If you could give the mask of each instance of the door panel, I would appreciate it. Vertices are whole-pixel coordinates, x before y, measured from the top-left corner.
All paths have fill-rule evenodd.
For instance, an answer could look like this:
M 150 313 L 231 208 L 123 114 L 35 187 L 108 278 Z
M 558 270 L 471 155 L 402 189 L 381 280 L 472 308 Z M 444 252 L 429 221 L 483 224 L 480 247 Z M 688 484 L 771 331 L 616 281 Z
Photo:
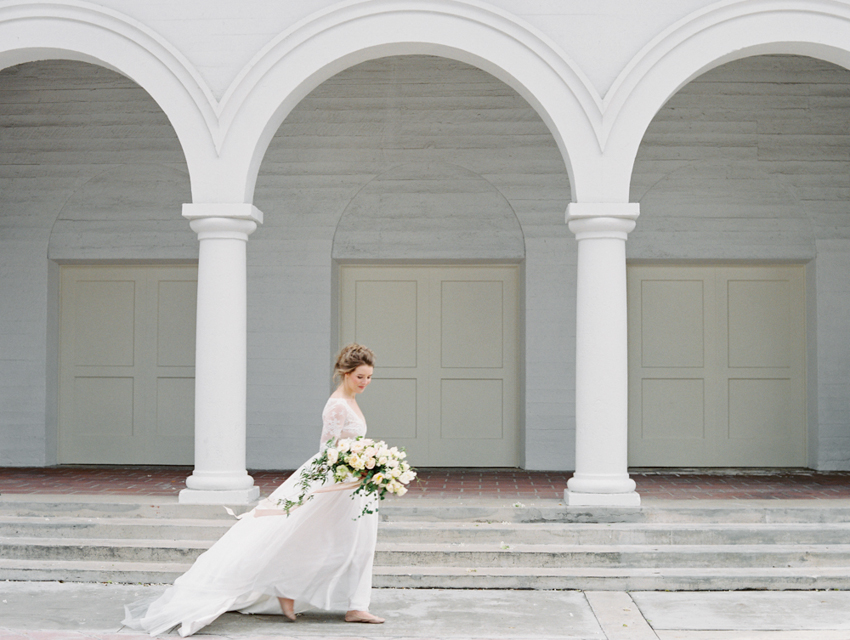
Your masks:
M 79 302 L 76 306 L 74 339 L 77 347 L 74 351 L 74 364 L 78 366 L 133 366 L 135 351 L 135 304 L 136 300 L 135 281 L 79 281 L 75 292 Z
M 197 267 L 94 267 L 64 266 L 61 271 L 59 442 L 60 463 L 100 464 L 191 464 L 193 460 L 195 317 Z
M 441 363 L 444 368 L 502 368 L 503 324 L 503 281 L 478 282 L 474 281 L 442 281 L 441 286 Z
M 518 461 L 518 438 L 517 267 L 380 267 L 346 266 L 341 268 L 340 334 L 342 345 L 355 340 L 374 349 L 377 359 L 375 376 L 369 390 L 358 400 L 367 416 L 370 435 L 406 448 L 411 459 L 419 466 L 516 466 Z
M 682 439 L 697 440 L 705 440 L 705 384 L 703 379 L 661 379 L 643 378 L 641 390 L 641 437 L 645 440 L 678 440 Z
M 441 379 L 440 407 L 441 427 L 440 432 L 441 440 L 501 440 L 504 435 L 504 426 L 502 408 L 504 402 L 502 380 Z
M 629 266 L 629 348 L 630 392 L 629 461 L 631 466 L 804 466 L 806 462 L 805 371 L 805 307 L 804 268 L 795 266 L 755 267 L 675 267 Z
M 133 437 L 134 411 L 134 386 L 132 377 L 97 377 L 75 376 L 74 381 L 74 423 L 77 427 L 77 436 L 84 438 L 93 438 L 92 442 L 129 438 Z
M 641 283 L 641 294 L 643 302 L 641 309 L 641 365 L 646 368 L 661 367 L 689 367 L 702 368 L 704 364 L 704 347 L 703 300 L 705 295 L 703 282 L 699 280 L 648 280 Z M 674 315 L 668 311 L 674 308 L 678 310 Z

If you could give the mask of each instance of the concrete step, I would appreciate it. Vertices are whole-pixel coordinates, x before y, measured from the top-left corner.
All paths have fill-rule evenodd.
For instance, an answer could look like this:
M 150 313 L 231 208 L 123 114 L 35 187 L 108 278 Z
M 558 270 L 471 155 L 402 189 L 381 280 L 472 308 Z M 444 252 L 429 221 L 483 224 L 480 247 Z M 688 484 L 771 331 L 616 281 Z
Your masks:
M 383 522 L 547 523 L 664 523 L 701 524 L 726 523 L 754 524 L 850 522 L 850 502 L 842 500 L 798 501 L 658 501 L 638 507 L 621 508 L 569 507 L 555 500 L 516 502 L 497 500 L 467 501 L 390 498 L 381 504 L 381 518 Z M 232 518 L 221 505 L 179 505 L 174 497 L 151 497 L 144 500 L 137 496 L 39 496 L 7 494 L 0 496 L 0 516 L 166 519 L 208 519 L 232 523 Z M 248 510 L 251 505 L 235 505 L 228 507 L 238 514 Z
M 781 590 L 807 590 L 848 589 L 847 569 L 827 567 L 809 568 L 704 568 L 682 567 L 660 569 L 619 567 L 603 568 L 532 568 L 516 567 L 506 568 L 397 566 L 389 567 L 375 566 L 373 573 L 373 586 L 386 588 L 526 589 L 643 591 L 664 590 L 674 591 Z
M 72 560 L 27 560 L 0 558 L 0 575 L 4 580 L 24 581 L 109 582 L 132 584 L 164 584 L 171 583 L 189 568 L 192 564 L 130 562 L 124 561 L 103 561 L 99 562 Z
M 758 525 L 735 523 L 692 524 L 688 523 L 619 523 L 615 524 L 563 523 L 545 523 L 385 522 L 379 527 L 379 542 L 416 542 L 423 540 L 442 543 L 568 544 L 645 544 L 649 545 L 712 544 L 842 544 L 850 541 L 850 522 L 826 523 L 771 523 Z
M 564 567 L 617 567 L 628 568 L 683 567 L 697 568 L 708 567 L 796 567 L 807 566 L 850 567 L 850 545 L 677 545 L 657 546 L 635 545 L 445 545 L 421 543 L 378 544 L 375 563 L 380 566 L 444 566 L 553 568 Z
M 812 566 L 850 567 L 850 544 L 820 545 L 669 545 L 507 544 L 443 544 L 419 542 L 402 543 L 379 543 L 376 552 L 375 564 L 379 566 L 422 566 L 526 567 L 530 568 L 561 567 L 714 567 L 789 567 Z M 58 539 L 17 537 L 0 539 L 0 557 L 7 559 L 150 563 L 190 563 L 211 545 L 212 541 L 66 538 Z
M 140 563 L 191 563 L 205 550 L 212 545 L 212 541 L 180 540 L 109 539 L 67 538 L 56 539 L 16 537 L 17 538 L 0 538 L 0 558 L 9 559 L 42 560 L 106 561 Z
M 657 501 L 637 507 L 618 508 L 598 507 L 568 507 L 559 502 L 546 500 L 510 503 L 506 501 L 461 502 L 426 500 L 404 502 L 404 498 L 389 500 L 380 507 L 383 522 L 467 522 L 484 524 L 489 523 L 600 523 L 623 524 L 679 523 L 692 525 L 722 523 L 757 524 L 850 522 L 850 500 L 795 501 L 778 501 L 764 500 L 742 501 L 723 500 Z
M 689 544 L 842 544 L 850 539 L 850 522 L 811 523 L 772 523 L 758 525 L 735 523 L 718 523 L 695 525 L 688 523 L 619 523 L 615 524 L 565 523 L 523 523 L 409 522 L 383 522 L 379 529 L 379 540 L 387 542 L 416 542 L 424 539 L 440 543 L 581 544 L 639 544 L 662 545 Z M 216 540 L 235 523 L 235 519 L 186 519 L 55 517 L 0 517 L 0 537 L 181 540 Z
M 373 586 L 380 588 L 533 589 L 568 590 L 671 590 L 695 591 L 758 590 L 844 590 L 848 588 L 847 569 L 843 567 L 753 568 L 697 568 L 683 567 L 659 569 L 653 568 L 530 568 L 518 567 L 502 568 L 397 566 L 389 567 L 375 566 L 373 573 Z M 169 584 L 188 569 L 190 565 L 151 563 L 65 561 L 13 561 L 0 558 L 0 572 L 6 580 L 35 581 L 110 582 L 130 584 Z
M 375 563 L 375 586 L 392 587 L 590 589 L 850 589 L 850 531 L 850 505 L 844 501 L 776 502 L 663 503 L 632 509 L 569 509 L 554 500 L 511 504 L 498 501 L 462 502 L 427 500 L 388 500 L 382 507 Z M 178 505 L 174 499 L 142 501 L 132 497 L 79 498 L 36 496 L 9 498 L 0 496 L 0 579 L 137 582 L 152 583 L 171 582 L 236 521 L 221 506 Z
M 0 516 L 0 537 L 5 538 L 17 537 L 76 538 L 144 539 L 201 540 L 215 541 L 230 528 L 235 521 L 231 516 L 227 520 L 215 518 L 186 519 L 104 517 L 92 517 Z
M 51 496 L 39 495 L 7 494 L 0 496 L 0 516 L 35 517 L 113 518 L 162 519 L 193 519 L 218 520 L 232 523 L 233 519 L 221 505 L 194 505 L 178 504 L 176 498 L 128 496 Z M 238 514 L 250 509 L 252 505 L 234 505 L 229 508 Z

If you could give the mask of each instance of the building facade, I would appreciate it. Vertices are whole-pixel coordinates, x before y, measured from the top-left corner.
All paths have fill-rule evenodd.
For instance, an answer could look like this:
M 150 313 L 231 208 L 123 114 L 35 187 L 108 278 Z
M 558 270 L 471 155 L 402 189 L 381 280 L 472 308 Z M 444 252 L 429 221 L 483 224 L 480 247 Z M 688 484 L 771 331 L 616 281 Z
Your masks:
M 436 0 L 218 3 L 0 2 L 0 464 L 194 464 L 182 502 L 249 502 L 258 492 L 245 468 L 292 469 L 315 450 L 334 352 L 351 339 L 370 345 L 379 355 L 375 381 L 363 400 L 372 434 L 406 446 L 415 465 L 576 470 L 565 496 L 571 505 L 638 505 L 628 466 L 850 468 L 850 2 L 830 0 L 661 0 L 605 3 Z

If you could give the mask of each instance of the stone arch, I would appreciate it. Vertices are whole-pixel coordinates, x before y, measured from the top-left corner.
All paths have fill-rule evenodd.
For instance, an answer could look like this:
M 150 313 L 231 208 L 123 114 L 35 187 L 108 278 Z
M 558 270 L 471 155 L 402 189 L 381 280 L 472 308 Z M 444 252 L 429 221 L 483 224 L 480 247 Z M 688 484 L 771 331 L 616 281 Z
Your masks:
M 771 54 L 792 54 L 812 57 L 850 68 L 850 7 L 832 0 L 799 0 L 788 2 L 773 0 L 752 0 L 738 3 L 720 2 L 692 14 L 661 33 L 638 54 L 620 75 L 606 98 L 602 137 L 613 187 L 628 186 L 638 148 L 651 121 L 667 100 L 686 84 L 706 71 L 731 61 L 756 55 Z
M 238 192 L 229 195 L 250 201 L 263 155 L 274 133 L 294 106 L 318 85 L 340 71 L 363 61 L 395 55 L 427 54 L 450 58 L 479 67 L 512 87 L 530 103 L 549 128 L 565 160 L 575 200 L 594 188 L 599 147 L 595 130 L 600 121 L 599 96 L 578 69 L 550 41 L 517 18 L 493 8 L 453 1 L 396 3 L 391 0 L 374 0 L 335 6 L 308 19 L 273 41 L 250 63 L 228 91 L 222 102 L 223 154 L 229 167 L 248 168 Z
M 188 61 L 168 42 L 147 27 L 117 12 L 78 0 L 66 0 L 62 2 L 18 2 L 4 5 L 0 11 L 0 68 L 43 59 L 67 59 L 95 64 L 118 72 L 134 81 L 150 95 L 167 116 L 182 146 L 189 167 L 193 196 L 208 190 L 203 187 L 205 182 L 216 182 L 214 172 L 210 170 L 210 161 L 215 159 L 215 134 L 218 125 L 214 99 L 203 81 Z

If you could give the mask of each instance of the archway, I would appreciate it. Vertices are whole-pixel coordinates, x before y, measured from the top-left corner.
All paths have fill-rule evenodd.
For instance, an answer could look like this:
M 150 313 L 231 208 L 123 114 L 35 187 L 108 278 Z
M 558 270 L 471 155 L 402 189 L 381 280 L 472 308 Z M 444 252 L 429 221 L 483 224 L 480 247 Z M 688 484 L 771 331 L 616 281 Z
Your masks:
M 74 339 L 61 340 L 63 310 L 83 299 L 61 285 L 61 271 L 85 265 L 96 268 L 134 263 L 186 264 L 197 261 L 197 244 L 179 215 L 181 204 L 191 196 L 183 151 L 167 118 L 140 86 L 112 70 L 78 61 L 54 60 L 20 64 L 0 71 L 0 119 L 4 120 L 0 151 L 3 155 L 3 227 L 11 232 L 3 239 L 5 260 L 0 293 L 4 300 L 4 354 L 20 350 L 20 359 L 12 362 L 14 376 L 22 382 L 13 401 L 25 403 L 30 446 L 3 448 L 13 465 L 65 462 L 127 462 L 123 457 L 101 458 L 95 450 L 118 426 L 102 403 L 108 395 L 96 386 L 124 384 L 124 416 L 149 417 L 156 392 L 142 394 L 125 368 L 127 358 L 107 362 L 90 360 L 116 336 L 89 323 L 90 339 L 86 353 L 73 351 L 60 358 L 59 348 L 66 348 Z M 133 321 L 133 309 L 109 304 L 92 312 L 101 320 L 123 313 Z M 60 383 L 59 362 L 80 364 L 78 374 Z M 181 385 L 191 387 L 192 349 L 188 362 L 182 362 Z M 134 346 L 132 337 L 124 336 L 131 358 L 137 364 L 143 355 Z M 81 439 L 75 455 L 63 448 L 64 436 Z M 78 433 L 74 425 L 85 431 L 96 413 L 102 419 L 94 432 Z M 148 370 L 149 387 L 159 385 L 164 393 L 168 382 L 155 379 Z M 188 457 L 179 461 L 191 464 L 191 428 L 188 434 Z M 82 386 L 90 390 L 91 401 L 81 400 Z M 183 324 L 194 325 L 194 313 L 187 313 Z M 137 461 L 164 462 L 154 454 Z M 132 288 L 127 279 L 116 278 L 125 284 L 105 286 Z M 161 413 L 162 428 L 167 429 L 168 418 Z M 123 449 L 141 451 L 124 441 Z M 131 295 L 130 306 L 143 302 Z M 194 307 L 190 291 L 187 307 Z
M 513 17 L 494 8 L 449 2 L 439 6 L 415 2 L 400 5 L 384 0 L 332 8 L 314 17 L 270 43 L 255 62 L 224 97 L 222 109 L 223 137 L 222 154 L 235 166 L 249 166 L 240 196 L 250 201 L 259 167 L 271 138 L 291 110 L 312 90 L 340 71 L 364 61 L 399 55 L 436 55 L 473 65 L 493 75 L 519 93 L 535 110 L 548 127 L 562 155 L 573 189 L 573 198 L 594 198 L 600 186 L 596 172 L 600 149 L 597 137 L 601 100 L 574 65 L 543 36 Z
M 847 131 L 850 70 L 805 56 L 771 55 L 741 59 L 722 65 L 690 82 L 667 102 L 648 129 L 635 163 L 633 198 L 642 202 L 642 222 L 630 241 L 629 258 L 636 264 L 651 264 L 663 269 L 665 282 L 710 282 L 697 272 L 700 268 L 719 287 L 716 298 L 722 321 L 712 328 L 706 314 L 704 321 L 717 340 L 697 331 L 706 345 L 719 341 L 719 350 L 711 357 L 723 366 L 714 373 L 722 380 L 717 392 L 697 403 L 697 388 L 693 389 L 694 406 L 703 404 L 699 419 L 680 417 L 678 423 L 692 425 L 691 443 L 701 441 L 704 428 L 734 442 L 734 450 L 702 463 L 711 466 L 807 466 L 832 469 L 846 458 L 846 418 L 833 410 L 826 386 L 835 389 L 834 361 L 847 356 L 843 337 L 846 333 L 843 286 L 846 230 L 847 182 L 846 159 L 850 153 Z M 631 366 L 633 407 L 642 406 L 638 378 L 675 379 L 675 368 L 640 371 L 636 351 Z M 746 318 L 757 318 L 752 327 L 757 333 L 743 341 L 733 333 L 746 329 Z M 668 456 L 668 465 L 699 466 L 696 461 Z M 690 380 L 701 380 L 702 362 L 687 371 Z M 656 412 L 651 421 L 672 427 L 675 421 Z M 651 412 L 632 416 L 632 428 L 636 430 Z M 634 331 L 632 344 L 650 339 Z M 703 388 L 717 387 L 707 377 Z
M 528 337 L 512 337 L 509 346 L 519 366 L 511 383 L 511 412 L 520 412 L 509 424 L 513 438 L 508 465 L 563 469 L 570 464 L 574 437 L 569 403 L 554 401 L 569 396 L 573 346 L 568 328 L 574 320 L 569 291 L 553 284 L 569 279 L 574 243 L 562 219 L 571 189 L 559 150 L 535 110 L 515 91 L 479 68 L 437 56 L 395 56 L 362 63 L 337 74 L 308 95 L 282 124 L 269 147 L 257 184 L 256 200 L 267 216 L 262 232 L 252 242 L 249 268 L 251 317 L 249 387 L 252 421 L 249 438 L 252 465 L 296 463 L 298 455 L 308 454 L 315 446 L 314 424 L 329 384 L 325 367 L 316 366 L 298 377 L 287 367 L 293 342 L 297 343 L 302 360 L 324 364 L 339 335 L 349 335 L 340 325 L 341 271 L 348 267 L 422 268 L 414 275 L 425 283 L 425 271 L 449 267 L 485 270 L 508 267 L 525 289 L 504 293 L 520 303 Z M 388 348 L 379 351 L 378 377 L 400 362 Z M 261 435 L 279 424 L 283 414 L 287 440 L 261 440 Z M 417 325 L 424 331 L 439 318 L 426 314 Z M 277 381 L 275 394 L 268 386 L 269 377 Z M 438 459 L 435 465 L 461 464 Z M 524 387 L 526 402 L 519 400 Z
M 850 35 L 850 11 L 848 7 L 824 0 L 788 2 L 759 0 L 745 3 L 718 3 L 695 13 L 672 25 L 646 46 L 620 74 L 605 100 L 602 137 L 609 170 L 617 175 L 616 181 L 629 185 L 635 159 L 648 126 L 660 109 L 681 87 L 707 71 L 731 61 L 759 55 L 782 54 L 809 56 L 850 69 L 850 50 L 846 44 Z
M 177 49 L 149 28 L 118 12 L 80 0 L 71 0 L 66 3 L 21 2 L 6 4 L 0 9 L 0 68 L 38 60 L 70 60 L 91 63 L 117 72 L 131 79 L 149 94 L 166 115 L 180 141 L 192 179 L 193 196 L 206 193 L 217 180 L 215 169 L 218 125 L 216 102 L 204 81 Z

